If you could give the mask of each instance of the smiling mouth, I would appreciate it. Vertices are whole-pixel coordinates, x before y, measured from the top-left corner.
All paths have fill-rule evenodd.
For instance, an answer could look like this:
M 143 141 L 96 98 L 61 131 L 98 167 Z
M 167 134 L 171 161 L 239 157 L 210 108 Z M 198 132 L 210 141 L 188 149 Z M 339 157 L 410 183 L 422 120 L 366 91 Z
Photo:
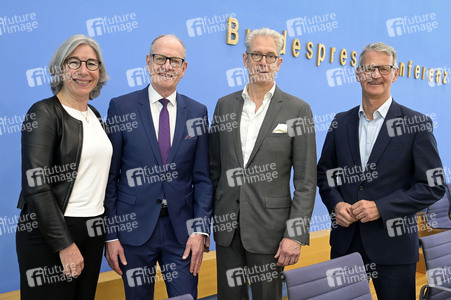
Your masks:
M 90 83 L 92 81 L 90 80 L 82 80 L 73 78 L 73 82 L 74 81 L 79 84 L 82 85 L 86 85 Z
M 174 74 L 170 74 L 158 73 L 159 76 L 163 78 L 161 79 L 168 79 L 166 80 L 174 78 Z

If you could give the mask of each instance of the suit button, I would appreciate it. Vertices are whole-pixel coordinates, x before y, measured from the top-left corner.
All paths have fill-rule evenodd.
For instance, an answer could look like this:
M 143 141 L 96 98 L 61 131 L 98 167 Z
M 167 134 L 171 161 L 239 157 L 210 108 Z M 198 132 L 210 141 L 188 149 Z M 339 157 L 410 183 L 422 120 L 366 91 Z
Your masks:
M 162 203 L 162 199 L 157 199 L 157 203 Z
M 238 199 L 235 201 L 238 203 L 240 203 L 240 200 Z
M 359 186 L 359 191 L 363 191 L 364 189 L 364 187 L 363 186 Z

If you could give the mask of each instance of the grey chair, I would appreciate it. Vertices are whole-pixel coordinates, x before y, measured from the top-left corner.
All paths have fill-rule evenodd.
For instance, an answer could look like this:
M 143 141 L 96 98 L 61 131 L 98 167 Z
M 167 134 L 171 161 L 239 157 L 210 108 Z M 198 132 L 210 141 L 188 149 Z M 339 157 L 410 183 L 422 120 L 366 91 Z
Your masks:
M 420 293 L 420 299 L 436 300 L 443 299 L 451 299 L 451 232 L 450 230 L 420 238 L 420 243 L 423 249 L 423 254 L 425 261 L 427 277 L 428 277 L 428 283 L 421 288 Z
M 178 300 L 193 300 L 193 298 L 191 294 L 187 294 L 179 296 L 169 298 L 167 299 Z
M 451 197 L 449 191 L 451 188 L 451 183 L 446 185 L 447 190 L 443 198 L 439 200 L 427 208 L 425 212 L 426 220 L 428 226 L 433 229 L 451 229 Z
M 353 253 L 348 255 L 313 265 L 299 268 L 282 272 L 282 279 L 286 282 L 287 288 L 288 300 L 294 300 L 313 299 L 317 300 L 346 299 L 371 300 L 372 298 L 367 277 L 367 273 L 361 257 L 359 253 Z

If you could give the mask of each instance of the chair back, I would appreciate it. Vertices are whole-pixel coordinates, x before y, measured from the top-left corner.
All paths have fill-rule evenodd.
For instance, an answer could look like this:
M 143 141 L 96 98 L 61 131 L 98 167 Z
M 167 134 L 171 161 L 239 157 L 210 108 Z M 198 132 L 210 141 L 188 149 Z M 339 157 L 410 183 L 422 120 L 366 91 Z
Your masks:
M 372 298 L 367 277 L 367 273 L 361 257 L 359 253 L 353 253 L 348 255 L 313 265 L 282 272 L 282 279 L 286 282 L 287 288 L 288 300 L 294 300 L 313 299 L 317 300 L 346 299 L 371 300 Z
M 444 291 L 443 288 L 451 288 L 451 232 L 450 230 L 420 238 L 420 242 L 423 249 L 423 255 L 425 260 L 427 279 L 428 277 L 428 285 L 432 287 L 428 292 L 427 299 L 451 299 L 451 293 Z M 435 285 L 438 288 L 433 288 Z
M 427 225 L 434 229 L 451 229 L 451 207 L 450 209 L 451 197 L 449 191 L 451 188 L 451 184 L 446 184 L 446 192 L 442 199 L 439 200 L 427 208 L 425 213 Z
M 183 295 L 169 298 L 167 300 L 169 299 L 174 300 L 193 300 L 193 298 L 191 294 L 187 294 Z

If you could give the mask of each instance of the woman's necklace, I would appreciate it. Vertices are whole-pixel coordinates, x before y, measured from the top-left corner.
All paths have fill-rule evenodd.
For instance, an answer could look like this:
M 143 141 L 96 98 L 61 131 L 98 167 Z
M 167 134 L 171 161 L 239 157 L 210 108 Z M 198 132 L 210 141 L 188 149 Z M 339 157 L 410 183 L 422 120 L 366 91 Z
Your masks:
M 88 117 L 87 119 L 89 112 L 89 108 L 86 112 L 86 115 L 83 114 L 83 112 L 79 111 L 86 121 L 88 124 L 89 122 Z

